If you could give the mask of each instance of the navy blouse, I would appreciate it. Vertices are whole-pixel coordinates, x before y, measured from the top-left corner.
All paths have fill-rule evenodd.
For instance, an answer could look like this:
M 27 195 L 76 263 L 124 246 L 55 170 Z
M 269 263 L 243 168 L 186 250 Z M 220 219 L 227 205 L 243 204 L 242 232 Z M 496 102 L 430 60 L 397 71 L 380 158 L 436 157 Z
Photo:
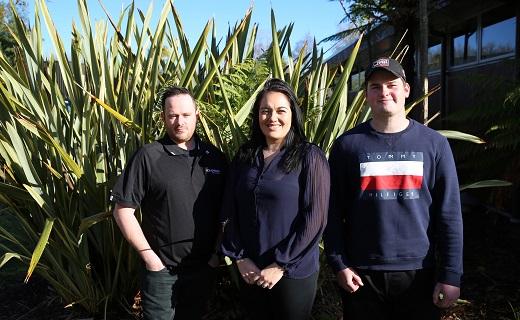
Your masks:
M 319 242 L 326 223 L 329 199 L 330 177 L 327 159 L 320 148 L 310 144 L 301 165 L 286 174 L 280 167 L 279 163 L 285 151 L 284 150 L 274 155 L 272 160 L 265 167 L 262 153 L 256 160 L 255 165 L 239 164 L 234 161 L 230 169 L 229 179 L 225 191 L 222 220 L 227 222 L 221 249 L 224 254 L 235 259 L 249 258 L 261 269 L 275 262 L 286 270 L 284 276 L 297 279 L 309 276 L 319 269 Z

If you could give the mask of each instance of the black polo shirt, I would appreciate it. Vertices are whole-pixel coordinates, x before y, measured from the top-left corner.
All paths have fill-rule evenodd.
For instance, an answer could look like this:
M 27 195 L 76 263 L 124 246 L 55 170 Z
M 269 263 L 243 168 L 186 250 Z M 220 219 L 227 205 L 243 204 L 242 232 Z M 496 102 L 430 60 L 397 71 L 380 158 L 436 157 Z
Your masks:
M 142 228 L 146 239 L 165 265 L 175 267 L 206 263 L 215 249 L 216 234 L 218 229 L 218 215 L 220 210 L 225 178 L 224 174 L 227 167 L 227 162 L 223 154 L 215 147 L 202 141 L 196 136 L 196 147 L 189 151 L 179 148 L 166 134 L 164 138 L 142 147 L 133 155 L 114 187 L 111 200 L 122 205 L 135 208 L 140 207 L 142 214 Z

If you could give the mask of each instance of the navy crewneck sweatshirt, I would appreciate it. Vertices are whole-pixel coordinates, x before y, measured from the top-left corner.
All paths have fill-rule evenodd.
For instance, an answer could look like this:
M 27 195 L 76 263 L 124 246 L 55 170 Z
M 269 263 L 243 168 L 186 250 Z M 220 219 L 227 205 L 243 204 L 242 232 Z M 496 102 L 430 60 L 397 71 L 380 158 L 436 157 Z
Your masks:
M 329 158 L 331 177 L 331 197 L 328 222 L 324 237 L 326 252 L 330 263 L 335 272 L 350 267 L 363 269 L 392 271 L 437 268 L 438 282 L 459 286 L 462 272 L 462 222 L 458 181 L 452 153 L 446 138 L 435 131 L 411 119 L 408 127 L 401 132 L 388 134 L 377 132 L 366 122 L 345 133 L 336 140 Z

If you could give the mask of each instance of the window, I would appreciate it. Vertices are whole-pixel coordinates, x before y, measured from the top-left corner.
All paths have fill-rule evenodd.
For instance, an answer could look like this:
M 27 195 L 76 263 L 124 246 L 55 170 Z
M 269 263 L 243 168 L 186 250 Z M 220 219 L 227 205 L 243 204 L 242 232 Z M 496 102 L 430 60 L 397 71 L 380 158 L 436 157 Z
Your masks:
M 514 8 L 507 7 L 503 7 L 496 10 L 491 11 L 482 16 L 482 41 L 481 58 L 484 59 L 492 58 L 503 54 L 514 53 L 515 47 L 516 21 Z
M 428 48 L 428 72 L 440 70 L 441 64 L 441 44 L 437 44 Z
M 471 19 L 463 26 L 459 32 L 456 32 L 452 38 L 451 53 L 451 65 L 457 65 L 469 63 L 477 60 L 477 39 L 476 35 L 477 29 L 477 23 L 476 19 Z
M 479 62 L 499 56 L 510 55 L 514 55 L 516 44 L 516 32 L 517 26 L 516 9 L 515 5 L 510 4 L 496 8 L 464 22 L 451 31 L 451 45 L 449 49 L 449 62 L 451 66 L 456 66 L 478 61 Z M 435 45 L 429 49 L 429 71 L 437 67 L 434 60 L 435 52 Z
M 351 76 L 351 90 L 354 91 L 358 91 L 362 89 L 364 85 L 365 77 L 365 71 L 361 71 L 361 72 L 355 74 Z

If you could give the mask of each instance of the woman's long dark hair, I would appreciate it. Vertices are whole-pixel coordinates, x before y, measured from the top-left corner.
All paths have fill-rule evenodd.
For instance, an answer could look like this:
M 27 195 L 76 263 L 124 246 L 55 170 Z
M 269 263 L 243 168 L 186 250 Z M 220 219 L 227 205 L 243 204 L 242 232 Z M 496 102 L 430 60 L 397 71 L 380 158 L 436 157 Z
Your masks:
M 248 142 L 241 146 L 236 156 L 236 160 L 242 163 L 254 164 L 256 158 L 267 144 L 265 137 L 260 128 L 259 121 L 259 110 L 261 102 L 266 93 L 271 92 L 278 92 L 283 94 L 289 99 L 292 117 L 291 118 L 291 127 L 282 146 L 286 151 L 279 164 L 285 172 L 289 172 L 298 166 L 301 160 L 307 145 L 303 127 L 303 116 L 295 94 L 289 85 L 285 82 L 279 79 L 274 78 L 267 81 L 262 89 L 257 95 L 251 113 L 251 118 L 252 122 L 250 136 Z

